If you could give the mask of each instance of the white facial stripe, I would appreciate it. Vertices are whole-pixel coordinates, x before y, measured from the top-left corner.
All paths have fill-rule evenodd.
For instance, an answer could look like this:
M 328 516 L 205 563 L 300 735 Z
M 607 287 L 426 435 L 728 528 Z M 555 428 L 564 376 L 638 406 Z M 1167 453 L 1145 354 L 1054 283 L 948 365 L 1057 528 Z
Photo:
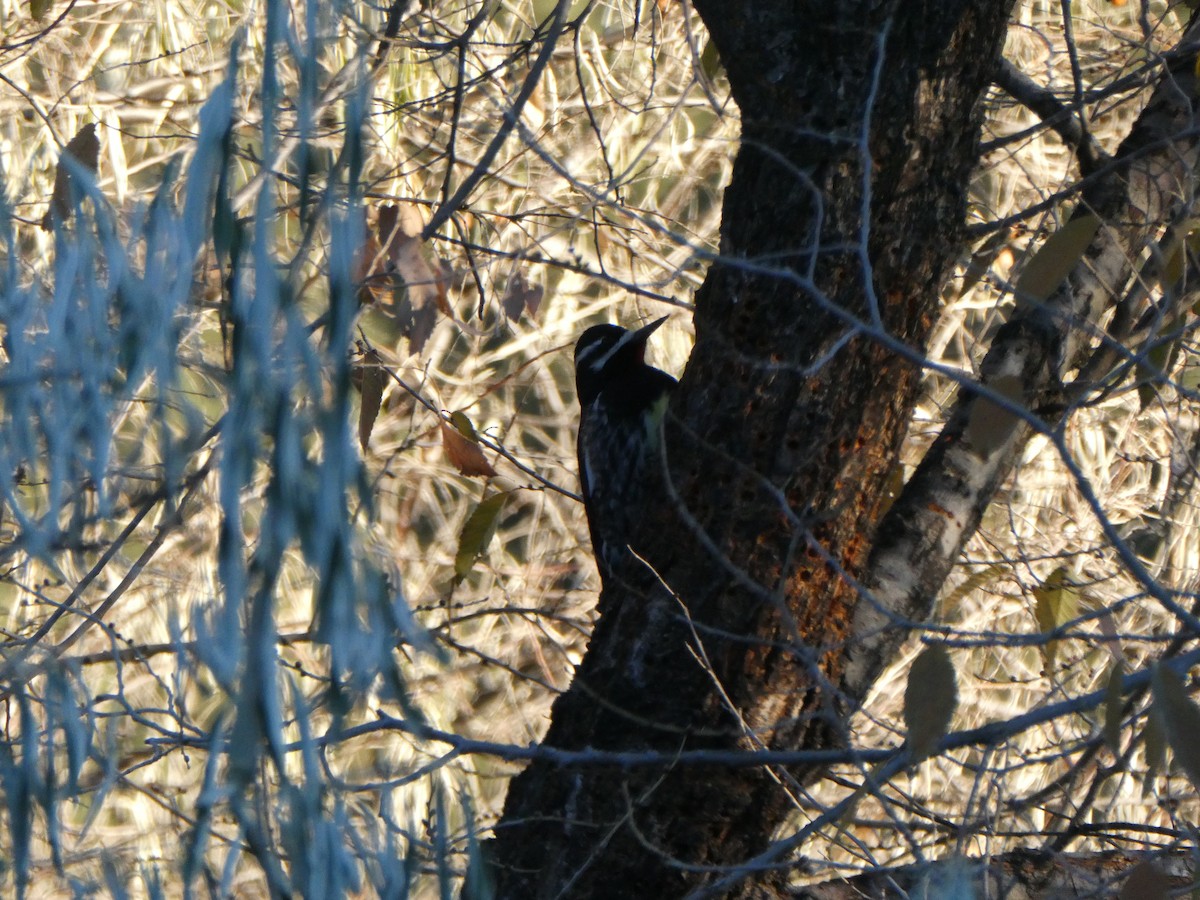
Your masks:
M 602 371 L 615 354 L 616 354 L 625 346 L 638 337 L 638 333 L 633 331 L 627 331 L 612 347 L 609 351 L 600 358 L 597 363 L 591 366 L 593 370 L 598 372 Z
M 602 345 L 598 343 L 592 343 L 582 349 L 577 358 L 576 363 L 578 367 L 585 367 L 589 358 L 602 350 Z

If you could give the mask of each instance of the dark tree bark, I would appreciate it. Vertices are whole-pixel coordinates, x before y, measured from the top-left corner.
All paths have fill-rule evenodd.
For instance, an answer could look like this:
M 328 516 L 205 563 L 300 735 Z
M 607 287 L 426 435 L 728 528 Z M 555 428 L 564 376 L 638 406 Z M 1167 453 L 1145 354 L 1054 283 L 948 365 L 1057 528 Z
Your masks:
M 1195 52 L 1170 56 L 1147 108 L 1111 162 L 1089 153 L 1092 171 L 1073 219 L 1094 221 L 1094 236 L 1063 282 L 1035 303 L 1026 302 L 998 334 L 982 369 L 982 388 L 966 383 L 945 429 L 891 508 L 885 492 L 913 406 L 923 348 L 936 312 L 938 292 L 960 247 L 967 177 L 975 162 L 979 101 L 995 68 L 1009 3 L 850 4 L 696 3 L 725 62 L 744 121 L 743 142 L 725 199 L 721 254 L 696 298 L 697 345 L 670 408 L 660 503 L 650 506 L 633 541 L 643 561 L 617 571 L 601 593 L 599 624 L 571 688 L 555 705 L 546 746 L 572 750 L 823 749 L 845 742 L 846 721 L 898 644 L 924 616 L 1024 440 L 1036 429 L 1050 432 L 1100 377 L 1128 360 L 1145 293 L 1125 290 L 1143 247 L 1179 215 L 1196 191 L 1197 128 Z M 767 864 L 785 861 L 769 841 L 818 769 L 679 765 L 625 770 L 598 764 L 568 769 L 542 757 L 514 780 L 492 854 L 499 897 L 777 896 L 783 891 Z M 1096 344 L 1093 322 L 1115 304 L 1107 340 Z M 1168 605 L 1174 601 L 1146 579 L 1146 591 Z M 1181 43 L 1194 47 L 1200 28 L 1194 21 Z M 971 423 L 990 418 L 984 437 Z
M 937 313 L 938 291 L 961 247 L 968 175 L 975 164 L 981 98 L 992 77 L 1011 2 L 797 4 L 700 0 L 696 5 L 721 53 L 743 121 L 743 140 L 724 202 L 721 255 L 696 297 L 696 347 L 670 408 L 662 502 L 648 510 L 635 545 L 647 563 L 620 572 L 603 590 L 598 627 L 571 689 L 556 702 L 546 745 L 570 749 L 822 748 L 841 741 L 847 711 L 860 699 L 838 690 L 858 589 L 918 388 L 920 354 Z M 560 769 L 536 762 L 514 780 L 493 852 L 498 897 L 673 897 L 762 851 L 794 803 L 792 788 L 816 773 L 666 766 L 660 770 Z

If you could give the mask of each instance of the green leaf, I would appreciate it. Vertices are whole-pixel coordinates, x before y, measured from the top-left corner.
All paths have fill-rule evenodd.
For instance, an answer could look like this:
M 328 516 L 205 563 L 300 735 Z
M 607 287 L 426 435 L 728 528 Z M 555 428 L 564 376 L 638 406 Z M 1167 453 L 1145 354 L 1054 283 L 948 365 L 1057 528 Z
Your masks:
M 509 494 L 501 492 L 490 496 L 482 500 L 468 518 L 461 532 L 455 559 L 455 582 L 462 581 L 470 572 L 476 559 L 485 551 L 495 535 L 502 507 Z
M 1076 618 L 1079 605 L 1079 591 L 1067 581 L 1065 567 L 1060 566 L 1038 587 L 1033 592 L 1036 601 L 1035 616 L 1042 634 L 1048 634 Z M 1055 639 L 1045 643 L 1041 648 L 1044 657 L 1046 670 L 1053 670 L 1059 642 Z
M 455 411 L 450 414 L 450 421 L 460 433 L 474 443 L 478 443 L 479 439 L 478 435 L 469 417 L 463 411 Z
M 918 655 L 910 670 L 904 698 L 904 714 L 907 730 L 907 741 L 913 763 L 922 761 L 933 754 L 940 740 L 947 734 L 957 703 L 957 691 L 956 674 L 947 650 L 941 645 L 930 645 Z
M 978 396 L 972 405 L 969 414 L 966 432 L 970 445 L 981 458 L 986 458 L 1002 448 L 1013 435 L 1021 421 L 1019 416 L 986 396 Z M 1024 399 L 1024 390 L 1021 378 L 1016 375 L 1003 375 L 984 383 L 988 389 L 1015 403 L 1022 404 Z
M 1155 711 L 1163 728 L 1167 742 L 1173 753 L 1175 761 L 1195 787 L 1200 788 L 1200 708 L 1189 698 L 1183 682 L 1179 675 L 1164 665 L 1157 665 L 1152 677 Z
M 1146 723 L 1143 735 L 1147 768 L 1143 785 L 1143 795 L 1150 794 L 1155 778 L 1165 769 L 1166 759 L 1166 739 L 1163 725 L 1154 709 L 1152 709 Z
M 1144 410 L 1156 397 L 1159 385 L 1164 383 L 1177 358 L 1182 342 L 1182 336 L 1171 340 L 1158 340 L 1144 355 L 1143 360 L 1136 364 L 1136 379 L 1139 402 L 1139 411 Z
M 721 76 L 723 68 L 717 47 L 713 41 L 709 40 L 705 45 L 701 52 L 700 59 L 701 68 L 707 78 L 711 80 L 716 80 Z
M 1058 287 L 1080 260 L 1100 227 L 1100 220 L 1094 213 L 1084 212 L 1073 216 L 1068 222 L 1050 236 L 1024 265 L 1017 280 L 1015 293 L 1018 303 L 1036 303 L 1046 300 Z
M 1120 755 L 1120 727 L 1124 706 L 1122 688 L 1124 673 L 1124 667 L 1121 661 L 1117 660 L 1111 666 L 1107 680 L 1104 707 L 1104 716 L 1103 733 L 1105 740 L 1115 757 Z

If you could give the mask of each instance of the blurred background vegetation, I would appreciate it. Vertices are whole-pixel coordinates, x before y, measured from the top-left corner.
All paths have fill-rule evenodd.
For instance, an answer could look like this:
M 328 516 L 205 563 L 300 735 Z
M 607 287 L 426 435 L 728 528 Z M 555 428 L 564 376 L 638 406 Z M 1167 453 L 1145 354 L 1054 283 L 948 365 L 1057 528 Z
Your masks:
M 685 4 L 666 2 L 556 3 L 371 4 L 0 2 L 0 161 L 4 182 L 4 278 L 0 301 L 0 694 L 0 780 L 8 826 L 0 830 L 1 890 L 30 895 L 447 896 L 501 809 L 505 786 L 587 644 L 597 584 L 575 481 L 572 342 L 588 324 L 674 314 L 654 343 L 655 364 L 677 374 L 688 357 L 691 294 L 718 248 L 720 197 L 737 144 L 738 115 L 701 25 Z M 1090 506 L 1043 438 L 1035 438 L 940 604 L 961 686 L 957 728 L 1011 717 L 1102 686 L 1116 657 L 1131 669 L 1155 652 L 1169 631 L 1119 564 Z M 807 849 L 814 878 L 956 850 L 976 855 L 1039 840 L 1063 814 L 1038 798 L 1069 766 L 1067 752 L 1104 723 L 1067 714 L 990 749 L 935 759 Z M 1176 343 L 1163 377 L 1111 393 L 1072 417 L 1065 442 L 1109 515 L 1168 587 L 1193 591 L 1198 531 L 1187 453 L 1197 435 L 1190 347 Z M 1060 218 L 1078 176 L 1071 153 L 1028 111 L 998 92 L 989 103 L 985 154 L 973 188 L 980 244 L 965 250 L 928 355 L 935 362 L 972 370 L 1012 301 L 1011 279 Z M 1161 3 L 1076 2 L 1070 54 L 1058 3 L 1018 3 L 1006 57 L 1069 98 L 1074 65 L 1094 91 L 1085 108 L 1097 138 L 1113 147 L 1144 103 L 1147 62 L 1178 36 L 1180 20 Z M 1169 844 L 1180 833 L 1179 779 L 1156 778 L 1140 741 L 1096 791 L 1090 846 Z M 920 645 L 912 644 L 854 725 L 864 747 L 900 743 L 903 675 Z M 937 432 L 954 383 L 933 373 L 909 439 L 912 464 Z M 849 791 L 855 768 L 803 799 L 815 814 Z M 1013 227 L 992 224 L 1038 203 L 1042 211 Z M 58 163 L 69 142 L 80 164 Z

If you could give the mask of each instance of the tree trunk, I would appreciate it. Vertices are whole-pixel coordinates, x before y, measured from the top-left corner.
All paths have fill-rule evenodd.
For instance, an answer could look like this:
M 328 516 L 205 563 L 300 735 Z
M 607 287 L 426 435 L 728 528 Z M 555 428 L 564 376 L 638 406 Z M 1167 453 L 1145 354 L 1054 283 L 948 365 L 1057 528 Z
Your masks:
M 968 177 L 975 162 L 980 108 L 1005 32 L 1011 0 L 916 3 L 848 2 L 833 4 L 695 0 L 725 64 L 743 122 L 743 140 L 724 202 L 721 255 L 696 297 L 696 347 L 670 407 L 660 501 L 647 509 L 633 543 L 645 562 L 617 571 L 603 590 L 597 629 L 570 690 L 556 701 L 546 745 L 575 750 L 820 749 L 843 741 L 846 718 L 868 685 L 841 690 L 856 605 L 867 603 L 860 586 L 916 395 L 923 347 L 937 313 L 939 290 L 960 250 Z M 609 766 L 566 770 L 538 760 L 513 781 L 492 854 L 498 897 L 675 897 L 762 852 L 793 805 L 795 789 L 818 770 L 678 766 L 625 771 Z M 762 877 L 744 891 L 765 897 L 771 879 Z

